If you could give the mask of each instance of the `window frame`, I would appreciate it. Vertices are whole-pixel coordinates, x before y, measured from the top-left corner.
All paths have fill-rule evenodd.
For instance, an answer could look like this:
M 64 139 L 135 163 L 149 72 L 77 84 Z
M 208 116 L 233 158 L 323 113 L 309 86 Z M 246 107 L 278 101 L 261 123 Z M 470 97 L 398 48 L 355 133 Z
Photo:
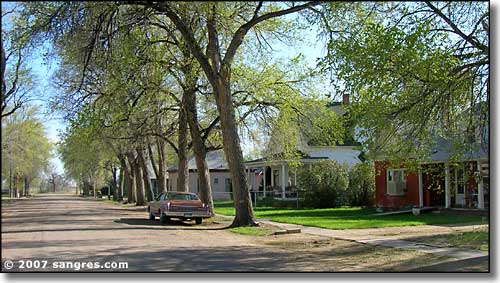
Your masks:
M 390 168 L 386 170 L 386 194 L 390 196 L 406 196 L 408 191 L 408 180 L 407 176 L 409 171 L 405 168 Z M 398 187 L 398 183 L 403 184 L 404 184 L 404 189 L 403 187 L 402 191 L 398 192 L 397 187 Z M 390 184 L 395 187 L 390 192 L 389 188 Z M 397 175 L 399 180 L 395 180 Z M 398 172 L 398 174 L 395 173 Z

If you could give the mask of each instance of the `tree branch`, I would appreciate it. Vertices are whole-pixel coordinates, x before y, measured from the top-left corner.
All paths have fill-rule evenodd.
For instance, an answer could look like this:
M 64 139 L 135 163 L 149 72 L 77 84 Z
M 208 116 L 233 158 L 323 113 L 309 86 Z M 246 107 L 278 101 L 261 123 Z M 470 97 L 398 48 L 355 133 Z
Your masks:
M 245 36 L 250 29 L 254 26 L 263 21 L 273 18 L 278 17 L 300 11 L 313 6 L 320 4 L 320 2 L 308 2 L 308 3 L 283 10 L 268 13 L 254 18 L 248 22 L 239 27 L 233 36 L 223 60 L 223 64 L 230 66 L 238 48 L 241 44 Z

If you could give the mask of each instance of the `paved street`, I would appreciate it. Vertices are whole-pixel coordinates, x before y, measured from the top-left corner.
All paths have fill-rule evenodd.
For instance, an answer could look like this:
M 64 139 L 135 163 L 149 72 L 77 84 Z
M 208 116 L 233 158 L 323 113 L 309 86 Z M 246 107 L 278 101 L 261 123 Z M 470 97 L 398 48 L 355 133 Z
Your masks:
M 111 263 L 126 262 L 129 267 L 118 269 L 125 271 L 387 271 L 400 271 L 411 270 L 432 263 L 443 263 L 453 259 L 442 257 L 436 257 L 422 252 L 369 245 L 350 241 L 336 240 L 329 237 L 304 233 L 279 236 L 253 237 L 236 234 L 224 229 L 230 222 L 206 223 L 200 226 L 185 222 L 173 222 L 167 225 L 160 225 L 158 221 L 148 220 L 144 207 L 121 206 L 91 199 L 86 199 L 70 195 L 42 195 L 29 199 L 19 200 L 12 204 L 2 205 L 2 270 L 7 271 L 5 261 L 13 261 L 13 271 L 59 271 L 63 270 L 100 271 L 116 271 L 117 269 L 68 267 L 63 269 L 54 269 L 54 265 L 63 261 Z M 38 260 L 47 263 L 45 267 L 37 267 L 33 262 Z

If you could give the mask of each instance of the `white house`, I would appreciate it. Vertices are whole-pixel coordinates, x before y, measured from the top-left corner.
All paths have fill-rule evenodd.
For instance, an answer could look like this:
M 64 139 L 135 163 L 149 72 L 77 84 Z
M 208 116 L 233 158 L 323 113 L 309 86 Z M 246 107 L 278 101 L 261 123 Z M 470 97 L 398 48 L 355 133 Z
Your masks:
M 301 188 L 297 181 L 297 174 L 296 170 L 291 170 L 289 165 L 290 160 L 279 160 L 261 158 L 261 159 L 252 160 L 245 163 L 248 171 L 253 171 L 263 175 L 261 181 L 257 186 L 260 196 L 270 196 L 282 199 L 287 198 L 297 198 L 297 192 L 293 188 Z M 298 161 L 307 166 L 326 159 L 335 160 L 341 164 L 345 164 L 350 168 L 361 162 L 362 151 L 356 145 L 328 146 L 321 146 L 311 145 L 309 139 L 301 133 L 301 137 L 300 144 L 297 150 L 302 156 Z M 343 106 L 349 104 L 349 96 L 344 94 L 342 103 L 336 102 L 329 108 L 339 116 L 345 115 L 346 112 Z
M 208 164 L 210 176 L 210 181 L 212 189 L 212 195 L 214 200 L 227 200 L 232 199 L 232 182 L 227 162 L 223 150 L 208 152 L 206 158 Z M 198 177 L 195 159 L 193 156 L 188 162 L 189 175 L 188 176 L 188 184 L 190 192 L 199 193 L 199 186 Z M 177 191 L 177 178 L 178 170 L 177 166 L 173 166 L 168 169 L 169 176 L 168 187 L 168 191 Z M 251 189 L 257 188 L 260 175 L 250 174 L 247 177 L 252 185 Z

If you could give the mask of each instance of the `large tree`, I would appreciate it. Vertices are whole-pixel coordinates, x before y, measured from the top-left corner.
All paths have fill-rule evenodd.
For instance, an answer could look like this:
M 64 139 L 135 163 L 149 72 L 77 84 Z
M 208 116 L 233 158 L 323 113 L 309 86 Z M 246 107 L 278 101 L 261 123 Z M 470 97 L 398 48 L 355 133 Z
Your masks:
M 138 1 L 133 3 L 144 5 L 166 15 L 181 33 L 188 48 L 200 65 L 213 89 L 217 107 L 220 117 L 224 150 L 231 174 L 234 191 L 236 215 L 232 226 L 258 225 L 253 216 L 253 211 L 250 196 L 247 185 L 244 162 L 240 142 L 232 97 L 231 84 L 232 65 L 238 50 L 249 31 L 258 24 L 268 20 L 303 10 L 316 4 L 310 3 L 283 8 L 276 5 L 267 5 L 262 2 L 256 3 L 252 8 L 246 7 L 240 10 L 225 3 L 212 3 L 202 4 L 201 12 L 205 26 L 203 32 L 192 30 L 187 21 L 186 13 L 187 7 L 185 3 L 149 2 L 142 2 Z M 243 19 L 242 24 L 233 31 L 226 32 L 226 35 L 232 33 L 231 37 L 221 38 L 223 27 L 234 27 L 234 25 L 228 25 L 230 21 L 237 20 L 236 15 Z M 232 17 L 228 10 L 235 9 Z
M 396 160 L 411 158 L 416 161 L 426 159 L 440 136 L 455 143 L 456 156 L 460 156 L 467 151 L 476 150 L 478 140 L 487 148 L 489 87 L 489 14 L 487 2 L 427 2 L 414 3 L 399 2 L 383 3 L 332 3 L 319 12 L 323 15 L 322 22 L 329 37 L 329 51 L 322 63 L 326 70 L 330 71 L 338 95 L 349 93 L 353 99 L 351 112 L 358 122 L 360 135 L 372 153 L 381 154 Z

